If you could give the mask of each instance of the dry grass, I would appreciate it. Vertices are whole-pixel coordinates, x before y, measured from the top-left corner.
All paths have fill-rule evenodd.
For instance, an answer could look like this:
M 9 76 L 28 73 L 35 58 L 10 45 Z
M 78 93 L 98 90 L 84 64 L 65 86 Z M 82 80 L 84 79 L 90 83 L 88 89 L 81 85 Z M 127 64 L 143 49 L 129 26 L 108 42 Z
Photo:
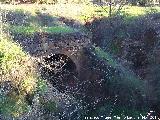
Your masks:
M 6 5 L 0 5 L 1 8 L 11 10 L 23 10 L 29 12 L 33 15 L 36 15 L 36 12 L 46 12 L 53 16 L 58 17 L 65 17 L 70 19 L 74 19 L 80 21 L 82 24 L 86 22 L 86 20 L 93 19 L 91 18 L 97 17 L 101 17 L 108 16 L 109 12 L 109 8 L 108 6 L 104 6 L 103 8 L 97 5 L 89 4 L 76 4 L 70 3 L 66 4 L 62 4 L 58 3 L 60 4 L 51 5 L 41 4 L 42 5 L 34 4 L 28 4 L 14 5 L 10 5 L 4 4 Z M 135 17 L 138 16 L 143 15 L 154 10 L 158 12 L 160 12 L 160 8 L 158 7 L 147 7 L 129 6 L 124 6 L 122 10 L 122 14 L 127 14 L 127 16 Z M 118 8 L 114 7 L 112 8 L 116 9 Z
M 98 10 L 102 10 L 102 13 L 100 14 L 107 15 L 107 14 L 104 10 L 97 6 L 94 6 L 90 4 L 89 5 L 83 4 L 63 4 L 47 5 L 43 4 L 41 5 L 33 4 L 29 4 L 13 5 L 8 5 L 4 4 L 2 8 L 4 9 L 11 10 L 23 10 L 29 12 L 33 15 L 36 15 L 37 10 L 38 11 L 43 13 L 44 12 L 50 13 L 53 16 L 60 17 L 58 16 L 63 17 L 64 17 L 72 19 L 75 19 L 83 23 L 85 22 L 85 19 L 91 18 L 95 16 L 99 16 L 99 14 L 95 11 Z
M 7 38 L 8 37 L 3 37 L 2 39 L 1 37 L 0 44 L 1 60 L 0 63 L 0 75 L 1 77 L 0 82 L 9 81 L 11 81 L 14 86 L 19 89 L 19 92 L 23 92 L 28 93 L 34 91 L 36 86 L 36 68 L 34 63 L 30 56 L 23 52 L 21 48 L 18 44 L 14 43 Z
M 28 94 L 32 94 L 39 89 L 41 90 L 42 89 L 38 87 L 42 85 L 37 82 L 39 82 L 38 75 L 36 69 L 36 65 L 30 56 L 25 53 L 22 49 L 20 45 L 12 41 L 11 38 L 4 36 L 6 35 L 1 35 L 0 42 L 0 82 L 1 88 L 0 86 L 0 91 L 4 91 L 0 93 L 1 97 L 0 102 L 0 112 L 4 115 L 9 116 L 18 117 L 24 113 L 28 111 L 29 107 L 25 97 Z M 4 83 L 9 83 L 11 87 L 7 88 L 8 89 L 7 91 L 3 90 L 2 90 L 7 84 Z

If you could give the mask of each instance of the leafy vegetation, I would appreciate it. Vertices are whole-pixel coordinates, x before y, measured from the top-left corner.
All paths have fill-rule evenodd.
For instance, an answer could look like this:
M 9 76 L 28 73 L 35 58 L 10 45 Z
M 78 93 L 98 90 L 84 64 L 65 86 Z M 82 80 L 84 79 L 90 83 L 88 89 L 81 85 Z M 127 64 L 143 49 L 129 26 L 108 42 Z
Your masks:
M 7 116 L 11 116 L 18 117 L 26 112 L 28 112 L 30 108 L 26 102 L 24 98 L 24 96 L 20 95 L 19 96 L 15 95 L 11 95 L 13 96 L 5 96 L 1 98 L 0 103 L 0 111 L 3 115 Z
M 101 58 L 99 59 L 105 60 L 106 64 L 110 66 L 111 66 L 117 70 L 115 71 L 119 71 L 114 73 L 116 74 L 110 75 L 113 76 L 110 80 L 108 79 L 106 79 L 107 83 L 106 81 L 106 86 L 110 88 L 110 89 L 114 89 L 114 86 L 116 89 L 116 87 L 118 88 L 114 91 L 117 92 L 119 91 L 116 91 L 116 90 L 127 91 L 127 93 L 123 92 L 121 92 L 126 94 L 122 96 L 125 96 L 125 99 L 123 98 L 124 102 L 126 98 L 127 99 L 128 96 L 130 100 L 131 99 L 132 99 L 136 98 L 133 91 L 135 91 L 140 92 L 141 96 L 141 97 L 146 95 L 145 91 L 145 87 L 144 83 L 137 75 L 132 72 L 134 71 L 129 70 L 122 65 L 121 63 L 114 60 L 113 61 L 113 57 L 106 52 L 105 52 L 101 49 L 96 47 L 95 50 L 95 54 L 99 57 Z M 119 95 L 120 97 L 120 92 Z
M 48 101 L 40 104 L 43 104 L 45 110 L 49 112 L 55 112 L 57 110 L 55 101 Z
M 60 34 L 73 33 L 79 30 L 77 30 L 71 27 L 66 25 L 62 22 L 58 21 L 58 18 L 53 17 L 47 14 L 46 15 L 42 15 L 39 13 L 38 12 L 36 16 L 32 16 L 29 12 L 25 12 L 22 10 L 8 11 L 4 10 L 4 14 L 6 14 L 6 17 L 4 17 L 3 24 L 5 31 L 9 31 L 9 32 L 17 34 L 17 33 L 22 34 L 26 34 L 30 35 L 39 32 L 51 33 L 56 34 L 62 33 Z M 20 21 L 22 22 L 17 22 Z
M 9 115 L 16 117 L 18 117 L 28 111 L 30 108 L 25 98 L 26 95 L 29 94 L 34 94 L 38 89 L 38 91 L 43 92 L 45 91 L 45 83 L 38 80 L 38 75 L 36 72 L 36 67 L 32 60 L 30 56 L 26 54 L 18 44 L 13 42 L 12 40 L 4 35 L 3 36 L 0 40 L 1 61 L 0 64 L 0 73 L 1 79 L 0 77 L 1 89 L 0 109 L 0 112 L 7 116 Z M 10 87 L 11 87 L 9 91 L 2 90 L 4 89 L 7 84 L 8 82 Z
M 13 84 L 14 82 L 17 87 L 20 81 L 21 82 L 23 81 L 21 80 L 27 79 L 34 79 L 35 75 L 35 72 L 32 72 L 35 70 L 33 66 L 32 67 L 33 63 L 30 60 L 29 56 L 27 56 L 27 54 L 23 52 L 21 47 L 17 44 L 14 43 L 7 38 L 6 37 L 2 37 L 0 43 L 0 50 L 3 55 L 2 61 L 1 64 L 1 70 L 2 76 L 4 73 L 4 79 L 0 79 L 3 80 L 12 80 L 13 78 Z M 32 83 L 27 83 L 34 85 L 34 80 L 33 80 Z M 25 65 L 21 63 L 26 63 L 26 65 Z M 28 92 L 31 90 L 31 91 L 34 89 L 30 89 Z M 23 72 L 25 73 L 20 73 Z M 1 82 L 3 82 L 2 80 Z M 23 76 L 20 76 L 21 75 Z

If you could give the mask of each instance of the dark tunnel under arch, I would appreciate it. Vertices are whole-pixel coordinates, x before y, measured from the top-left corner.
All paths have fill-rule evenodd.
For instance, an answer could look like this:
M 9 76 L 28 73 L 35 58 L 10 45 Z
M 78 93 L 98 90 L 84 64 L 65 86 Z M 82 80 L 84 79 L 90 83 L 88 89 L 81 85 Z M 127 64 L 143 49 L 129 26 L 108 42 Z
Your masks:
M 66 89 L 66 87 L 72 87 L 77 83 L 75 83 L 77 79 L 77 75 L 78 76 L 76 64 L 74 62 L 71 58 L 64 54 L 53 54 L 43 57 L 43 61 L 45 65 L 41 66 L 41 70 L 40 70 L 42 78 L 43 78 L 47 80 L 55 87 L 62 92 L 64 92 Z

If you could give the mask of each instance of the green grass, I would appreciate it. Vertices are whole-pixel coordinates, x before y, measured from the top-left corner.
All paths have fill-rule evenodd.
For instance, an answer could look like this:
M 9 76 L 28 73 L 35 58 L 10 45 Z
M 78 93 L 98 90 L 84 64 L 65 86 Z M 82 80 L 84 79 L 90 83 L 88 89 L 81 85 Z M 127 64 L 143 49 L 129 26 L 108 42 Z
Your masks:
M 153 13 L 160 13 L 160 8 L 158 7 L 145 7 L 131 6 L 124 6 L 120 12 L 120 15 L 122 15 L 126 21 L 127 22 L 128 22 L 132 21 L 141 16 L 142 16 Z
M 9 94 L 6 96 L 5 97 L 2 93 L 1 95 L 0 104 L 0 112 L 7 116 L 10 115 L 16 117 L 17 117 L 27 111 L 28 107 L 26 102 L 24 100 L 24 96 L 26 91 L 31 92 L 33 89 L 35 84 L 32 83 L 34 83 L 36 78 L 33 72 L 34 71 L 27 67 L 31 66 L 29 65 L 25 62 L 25 59 L 29 57 L 26 53 L 24 53 L 19 45 L 13 42 L 6 37 L 2 37 L 1 39 L 0 37 L 0 51 L 1 55 L 0 56 L 0 76 L 2 76 L 0 79 L 0 83 L 2 83 L 6 81 L 6 80 L 10 80 L 12 84 L 13 84 L 15 88 L 18 88 L 18 93 L 19 91 L 20 95 L 17 95 L 14 90 L 11 90 Z M 23 81 L 24 81 L 30 77 L 34 78 L 32 80 L 34 81 L 29 81 L 31 82 L 25 86 Z M 32 70 L 31 71 L 31 72 L 28 71 Z
M 8 30 L 14 33 L 27 34 L 33 34 L 37 32 L 45 32 L 55 34 L 57 34 L 62 33 L 60 34 L 72 33 L 76 31 L 76 30 L 73 29 L 73 28 L 66 26 L 60 26 L 46 27 L 42 27 L 28 26 L 21 26 L 9 25 L 7 28 Z
M 120 118 L 125 118 L 127 116 L 134 118 L 137 118 L 142 116 L 140 115 L 146 116 L 147 114 L 147 110 L 143 109 L 145 110 L 137 110 L 133 108 L 129 108 L 121 107 L 118 106 L 117 108 L 117 105 L 113 111 L 113 115 L 112 113 L 113 116 L 118 115 L 122 117 Z
M 142 115 L 143 116 L 146 116 L 148 111 L 148 110 L 147 108 L 143 108 L 143 110 L 138 110 L 134 108 L 128 108 L 117 105 L 115 105 L 112 103 L 106 102 L 105 105 L 104 105 L 99 109 L 96 111 L 98 114 L 99 115 L 105 115 L 107 113 L 109 114 L 110 113 L 112 114 L 105 116 L 108 117 L 106 116 L 111 116 L 112 118 L 112 120 L 118 120 L 118 117 L 123 120 L 126 119 L 127 119 L 127 115 L 129 119 L 130 116 L 131 117 L 133 117 L 131 118 L 137 120 L 139 116 L 140 120 L 141 120 Z M 94 114 L 93 116 L 95 116 Z
M 10 73 L 14 70 L 24 70 L 24 68 L 26 72 L 28 72 L 28 73 L 23 74 L 23 76 L 28 75 L 34 76 L 34 74 L 30 72 L 29 71 L 29 69 L 23 67 L 30 67 L 31 63 L 27 63 L 26 59 L 27 60 L 29 61 L 27 62 L 31 62 L 30 60 L 30 56 L 28 55 L 24 52 L 19 44 L 13 42 L 13 41 L 6 37 L 2 37 L 1 39 L 0 37 L 0 43 L 1 59 L 0 68 L 1 68 L 0 70 L 4 72 L 2 73 L 5 74 L 7 78 L 8 77 L 10 76 L 11 77 L 10 79 L 16 80 L 12 78 L 14 76 L 11 76 L 16 74 L 16 71 L 13 75 L 13 73 Z M 3 80 L 4 79 L 0 79 L 0 80 L 0 82 L 4 82 L 2 81 L 1 80 Z M 25 65 L 26 64 L 28 65 Z
M 103 9 L 101 6 L 89 4 L 88 5 L 84 4 L 64 4 L 46 5 L 37 5 L 30 4 L 26 5 L 15 5 L 17 6 L 11 5 L 3 5 L 2 9 L 13 10 L 23 10 L 24 12 L 28 12 L 32 14 L 30 15 L 36 16 L 36 11 L 43 12 L 44 7 L 46 9 L 45 12 L 48 12 L 51 16 L 60 17 L 58 16 L 74 19 L 79 21 L 82 23 L 86 22 L 85 21 L 90 19 L 94 17 L 108 17 L 109 13 L 109 8 L 108 6 L 104 6 Z M 135 17 L 144 15 L 151 12 L 160 12 L 160 8 L 158 7 L 147 7 L 129 6 L 127 5 L 123 7 L 120 13 L 121 15 L 125 15 L 123 14 L 127 15 L 125 16 L 131 19 Z M 117 8 L 115 7 L 113 7 L 113 11 L 112 14 L 114 14 L 117 10 Z
M 57 107 L 55 101 L 49 100 L 51 101 L 48 101 L 40 104 L 42 104 L 44 108 L 44 109 L 48 111 L 49 112 L 53 112 L 57 111 Z
M 3 115 L 8 116 L 12 116 L 17 117 L 26 112 L 28 112 L 28 111 L 30 108 L 27 104 L 25 100 L 24 96 L 19 96 L 15 95 L 17 96 L 12 97 L 14 96 L 9 96 L 1 97 L 0 102 L 0 111 Z
M 42 94 L 47 91 L 47 85 L 46 81 L 42 79 L 38 79 L 37 84 L 37 91 Z
M 14 33 L 28 34 L 32 34 L 36 32 L 38 30 L 34 27 L 30 26 L 9 26 L 9 30 Z
M 109 66 L 113 68 L 115 68 L 116 71 L 120 71 L 116 74 L 110 78 L 107 78 L 106 81 L 106 87 L 108 87 L 112 92 L 112 90 L 116 92 L 118 91 L 117 98 L 122 96 L 123 97 L 121 100 L 129 103 L 129 104 L 125 106 L 118 106 L 118 102 L 117 104 L 113 98 L 110 99 L 113 99 L 113 103 L 109 103 L 109 105 L 106 101 L 106 105 L 102 105 L 104 106 L 97 110 L 98 114 L 102 115 L 107 114 L 107 115 L 111 112 L 110 116 L 115 117 L 113 116 L 118 116 L 122 118 L 120 119 L 124 119 L 127 116 L 138 118 L 141 115 L 139 114 L 144 115 L 147 113 L 148 108 L 143 107 L 143 110 L 138 110 L 132 106 L 132 103 L 131 104 L 129 102 L 134 102 L 134 100 L 137 100 L 137 94 L 134 94 L 135 90 L 139 92 L 141 97 L 145 97 L 146 93 L 146 89 L 144 81 L 141 80 L 135 73 L 124 66 L 123 65 L 123 64 L 115 59 L 111 54 L 106 51 L 105 51 L 98 47 L 94 47 L 95 49 L 93 54 L 97 56 L 98 58 L 102 60 Z M 117 120 L 116 118 L 112 118 L 113 120 Z M 130 107 L 128 106 L 130 104 L 131 106 Z M 109 102 L 111 101 L 109 100 L 108 100 Z M 108 73 L 107 74 L 108 76 Z
M 11 71 L 11 69 L 17 66 L 18 67 L 21 65 L 19 64 L 20 60 L 21 60 L 27 56 L 26 53 L 23 52 L 21 47 L 17 44 L 12 42 L 13 41 L 8 40 L 8 38 L 1 38 L 0 41 L 0 50 L 2 55 L 0 56 L 2 56 L 1 59 L 1 66 L 2 70 L 6 73 L 9 71 Z
M 138 109 L 133 107 L 128 107 L 120 105 L 119 106 L 116 102 L 116 100 L 113 101 L 109 99 L 107 100 L 106 100 L 104 104 L 101 106 L 97 106 L 97 109 L 89 111 L 89 113 L 84 116 L 92 116 L 90 117 L 99 116 L 103 116 L 102 119 L 107 119 L 107 117 L 111 117 L 111 120 L 123 120 L 127 119 L 127 115 L 129 120 L 129 117 L 133 117 L 132 118 L 131 120 L 136 119 L 134 120 L 138 120 L 138 116 L 139 118 L 139 120 L 142 120 L 141 118 L 143 117 L 141 116 L 146 116 L 149 110 L 149 108 L 147 107 L 143 107 L 142 109 Z M 114 99 L 116 99 L 115 97 Z
M 3 93 L 1 93 L 0 102 L 0 113 L 5 114 L 3 115 L 9 116 L 18 117 L 26 112 L 28 112 L 29 108 L 29 107 L 25 99 L 25 95 L 28 94 L 34 94 L 37 90 L 40 93 L 44 92 L 46 89 L 46 83 L 42 81 L 40 81 L 37 73 L 35 64 L 34 63 L 29 55 L 23 51 L 20 45 L 14 42 L 8 37 L 7 37 L 3 34 L 1 38 L 0 39 L 0 82 L 1 85 L 4 82 L 9 80 L 14 87 L 15 89 L 11 89 L 10 92 L 6 95 Z
M 3 34 L 1 38 L 0 39 L 0 77 L 0 84 L 6 81 L 6 80 L 10 80 L 12 84 L 18 91 L 12 90 L 11 90 L 9 94 L 5 95 L 1 95 L 4 96 L 0 98 L 0 113 L 2 113 L 7 116 L 19 117 L 21 115 L 28 111 L 29 107 L 26 101 L 25 100 L 25 95 L 28 94 L 34 94 L 38 92 L 38 95 L 40 92 L 40 94 L 44 93 L 47 89 L 47 87 L 46 82 L 40 79 L 37 73 L 35 64 L 27 53 L 25 53 L 19 44 L 14 42 L 11 38 L 4 34 Z M 24 26 L 7 24 L 3 24 L 4 28 L 8 31 L 8 30 L 13 33 L 29 35 L 31 35 L 37 32 L 45 32 L 55 34 L 57 34 L 62 33 L 60 34 L 72 33 L 78 30 L 76 30 L 72 28 L 60 23 L 59 21 L 55 21 L 55 22 L 59 22 L 55 25 L 50 27 L 46 26 L 47 27 L 41 26 L 38 22 L 34 22 L 34 20 L 38 20 L 33 16 L 29 16 L 27 17 L 32 17 L 28 19 L 30 23 L 27 27 L 27 25 Z M 55 104 L 51 103 L 52 104 L 48 103 L 46 106 L 49 110 L 53 109 Z M 21 10 L 16 11 L 18 12 L 24 12 L 23 9 Z
M 67 27 L 60 26 L 56 26 L 54 27 L 46 27 L 42 28 L 42 31 L 49 33 L 53 33 L 57 34 L 61 33 L 62 34 L 68 33 L 72 33 L 76 31 L 72 28 L 65 26 Z

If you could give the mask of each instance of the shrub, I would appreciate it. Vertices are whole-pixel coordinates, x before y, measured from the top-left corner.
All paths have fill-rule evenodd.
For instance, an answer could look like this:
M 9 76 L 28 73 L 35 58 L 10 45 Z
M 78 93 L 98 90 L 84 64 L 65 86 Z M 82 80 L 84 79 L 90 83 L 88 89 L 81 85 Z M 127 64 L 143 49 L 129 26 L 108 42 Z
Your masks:
M 105 79 L 106 81 L 106 86 L 108 90 L 113 90 L 109 93 L 113 95 L 111 96 L 117 95 L 120 100 L 120 104 L 125 104 L 133 106 L 137 106 L 133 104 L 140 104 L 137 102 L 139 102 L 143 101 L 143 97 L 142 97 L 145 93 L 144 88 L 144 84 L 140 79 L 140 78 L 136 76 L 133 72 L 124 67 L 123 67 L 122 63 L 119 62 L 113 59 L 113 57 L 109 54 L 105 52 L 101 49 L 99 48 L 95 48 L 95 52 L 97 56 L 101 59 L 105 60 L 107 66 L 108 65 L 112 68 L 107 68 L 110 69 L 111 73 L 106 72 L 108 74 Z M 140 98 L 138 99 L 137 100 L 137 95 Z
M 142 7 L 146 6 L 149 2 L 148 0 L 128 0 L 128 3 L 135 6 L 136 5 L 142 6 Z
M 159 71 L 157 63 L 159 63 L 159 53 L 158 55 L 159 49 L 159 19 L 160 13 L 151 13 L 153 14 L 148 14 L 144 16 L 139 17 L 131 21 L 125 21 L 122 17 L 118 17 L 107 19 L 103 19 L 96 21 L 92 24 L 93 42 L 102 49 L 95 49 L 97 56 L 106 61 L 106 64 L 112 66 L 110 67 L 115 67 L 117 72 L 113 71 L 112 77 L 106 77 L 106 88 L 111 89 L 110 94 L 114 95 L 118 95 L 118 98 L 123 101 L 119 101 L 121 105 L 125 105 L 125 103 L 129 105 L 134 106 L 144 105 L 148 99 L 152 99 L 147 103 L 151 105 L 155 104 L 155 106 L 159 105 L 159 87 L 158 89 L 159 82 L 158 77 L 159 79 Z M 144 81 L 149 84 L 147 89 Z M 160 108 L 155 108 L 159 110 Z M 150 98 L 146 97 L 149 96 Z M 143 86 L 143 88 L 140 87 Z
M 24 96 L 20 95 L 18 97 L 15 93 L 15 95 L 12 94 L 11 96 L 6 96 L 2 98 L 1 97 L 0 104 L 0 111 L 3 115 L 7 116 L 11 116 L 18 117 L 26 112 L 28 112 L 29 108 L 30 109 L 26 101 L 25 100 Z
M 23 26 L 29 25 L 30 15 L 30 13 L 22 11 L 23 10 L 12 10 L 14 11 L 7 10 L 3 10 L 2 15 L 2 19 L 3 17 L 2 22 L 6 24 L 17 25 L 25 25 Z
M 12 42 L 7 39 L 9 38 L 1 38 L 0 45 L 0 49 L 2 54 L 3 52 L 3 58 L 1 58 L 1 72 L 3 77 L 2 78 L 0 81 L 1 82 L 5 81 L 6 80 L 11 80 L 14 85 L 18 87 L 20 85 L 20 86 L 24 85 L 27 87 L 28 85 L 28 88 L 25 89 L 29 92 L 33 90 L 33 88 L 31 88 L 30 90 L 29 85 L 34 86 L 35 82 L 34 77 L 35 79 L 35 69 L 33 64 L 34 64 L 31 60 L 29 56 L 28 56 L 24 53 L 19 45 Z M 28 79 L 28 83 L 24 83 L 27 81 L 23 81 Z M 29 81 L 32 81 L 31 84 Z M 19 84 L 21 83 L 21 85 Z
M 0 40 L 0 49 L 1 53 L 0 58 L 0 94 L 3 98 L 0 98 L 0 112 L 7 116 L 18 117 L 26 112 L 28 112 L 29 108 L 30 108 L 27 100 L 25 96 L 33 94 L 37 91 L 42 92 L 46 89 L 44 89 L 45 83 L 42 84 L 42 82 L 38 82 L 38 75 L 36 71 L 36 66 L 31 57 L 24 52 L 20 46 L 12 41 L 7 37 L 4 35 Z

